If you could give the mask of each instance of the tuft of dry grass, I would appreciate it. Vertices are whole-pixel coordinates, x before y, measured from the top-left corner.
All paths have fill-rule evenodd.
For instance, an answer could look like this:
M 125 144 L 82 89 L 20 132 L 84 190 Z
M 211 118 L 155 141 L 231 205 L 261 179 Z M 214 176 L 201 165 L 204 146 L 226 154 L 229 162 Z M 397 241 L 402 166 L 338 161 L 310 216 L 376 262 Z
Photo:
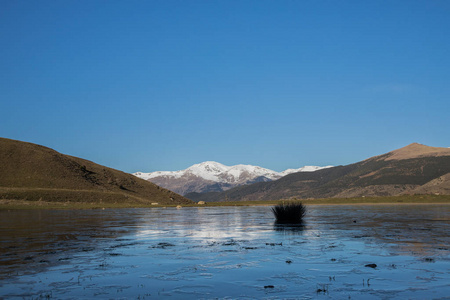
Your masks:
M 304 217 L 306 213 L 306 207 L 300 202 L 289 202 L 287 203 L 282 203 L 277 205 L 272 208 L 272 211 L 275 217 L 278 224 L 297 224 L 302 223 Z

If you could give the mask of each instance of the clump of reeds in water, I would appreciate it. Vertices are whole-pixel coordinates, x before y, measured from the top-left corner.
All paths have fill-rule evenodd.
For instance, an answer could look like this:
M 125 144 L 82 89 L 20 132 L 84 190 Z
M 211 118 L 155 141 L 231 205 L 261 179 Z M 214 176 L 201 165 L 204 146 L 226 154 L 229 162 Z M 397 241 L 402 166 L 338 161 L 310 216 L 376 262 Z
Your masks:
M 276 224 L 301 224 L 306 213 L 306 207 L 302 203 L 298 202 L 290 202 L 286 203 L 279 204 L 274 207 L 272 207 L 272 211 L 276 219 Z

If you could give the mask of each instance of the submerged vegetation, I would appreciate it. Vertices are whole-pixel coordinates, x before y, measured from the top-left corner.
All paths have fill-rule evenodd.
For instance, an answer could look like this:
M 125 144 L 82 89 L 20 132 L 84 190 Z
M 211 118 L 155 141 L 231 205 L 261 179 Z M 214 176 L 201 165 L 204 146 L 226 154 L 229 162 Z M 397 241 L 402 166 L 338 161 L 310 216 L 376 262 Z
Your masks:
M 301 224 L 306 213 L 306 207 L 300 202 L 289 202 L 287 203 L 282 203 L 277 205 L 272 208 L 272 211 L 276 219 L 276 224 Z

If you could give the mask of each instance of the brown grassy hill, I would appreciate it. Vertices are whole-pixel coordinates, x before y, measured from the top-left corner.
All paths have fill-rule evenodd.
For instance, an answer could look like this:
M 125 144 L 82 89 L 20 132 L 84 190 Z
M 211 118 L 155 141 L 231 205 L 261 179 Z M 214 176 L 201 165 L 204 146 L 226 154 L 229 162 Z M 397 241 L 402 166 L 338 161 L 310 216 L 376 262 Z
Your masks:
M 412 144 L 403 148 L 353 164 L 345 166 L 341 166 L 305 173 L 296 173 L 288 175 L 276 181 L 265 183 L 260 183 L 233 189 L 220 193 L 197 194 L 193 193 L 185 196 L 196 201 L 228 201 L 251 200 L 270 200 L 292 198 L 315 198 L 344 197 L 379 196 L 390 196 L 406 194 L 450 194 L 449 184 L 450 172 L 450 149 L 433 147 L 417 144 Z
M 432 147 L 417 143 L 413 143 L 407 146 L 390 152 L 379 158 L 386 160 L 400 160 L 416 158 L 425 157 L 433 157 L 450 156 L 450 148 L 436 147 Z
M 88 202 L 123 202 L 173 204 L 191 203 L 191 201 L 177 194 L 162 188 L 154 184 L 126 173 L 99 165 L 90 161 L 62 154 L 52 149 L 34 144 L 7 139 L 0 137 L 0 199 L 23 199 L 30 200 Z

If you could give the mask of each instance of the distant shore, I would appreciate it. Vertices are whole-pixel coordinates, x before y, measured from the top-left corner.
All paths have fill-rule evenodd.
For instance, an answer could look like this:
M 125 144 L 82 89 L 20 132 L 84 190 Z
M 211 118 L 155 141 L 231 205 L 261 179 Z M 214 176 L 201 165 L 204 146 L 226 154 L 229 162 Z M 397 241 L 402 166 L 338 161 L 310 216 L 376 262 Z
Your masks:
M 450 204 L 450 195 L 409 195 L 405 196 L 375 197 L 339 198 L 311 199 L 291 199 L 267 201 L 245 201 L 223 202 L 208 202 L 205 204 L 197 204 L 195 203 L 182 205 L 182 207 L 224 207 L 228 206 L 232 207 L 237 206 L 270 206 L 289 201 L 299 201 L 306 205 L 391 205 L 416 204 L 420 205 L 445 204 Z M 176 207 L 176 205 L 167 205 L 135 203 L 131 202 L 123 203 L 75 202 L 34 201 L 0 199 L 0 210 L 31 209 L 90 209 L 123 208 L 146 208 L 169 207 Z

